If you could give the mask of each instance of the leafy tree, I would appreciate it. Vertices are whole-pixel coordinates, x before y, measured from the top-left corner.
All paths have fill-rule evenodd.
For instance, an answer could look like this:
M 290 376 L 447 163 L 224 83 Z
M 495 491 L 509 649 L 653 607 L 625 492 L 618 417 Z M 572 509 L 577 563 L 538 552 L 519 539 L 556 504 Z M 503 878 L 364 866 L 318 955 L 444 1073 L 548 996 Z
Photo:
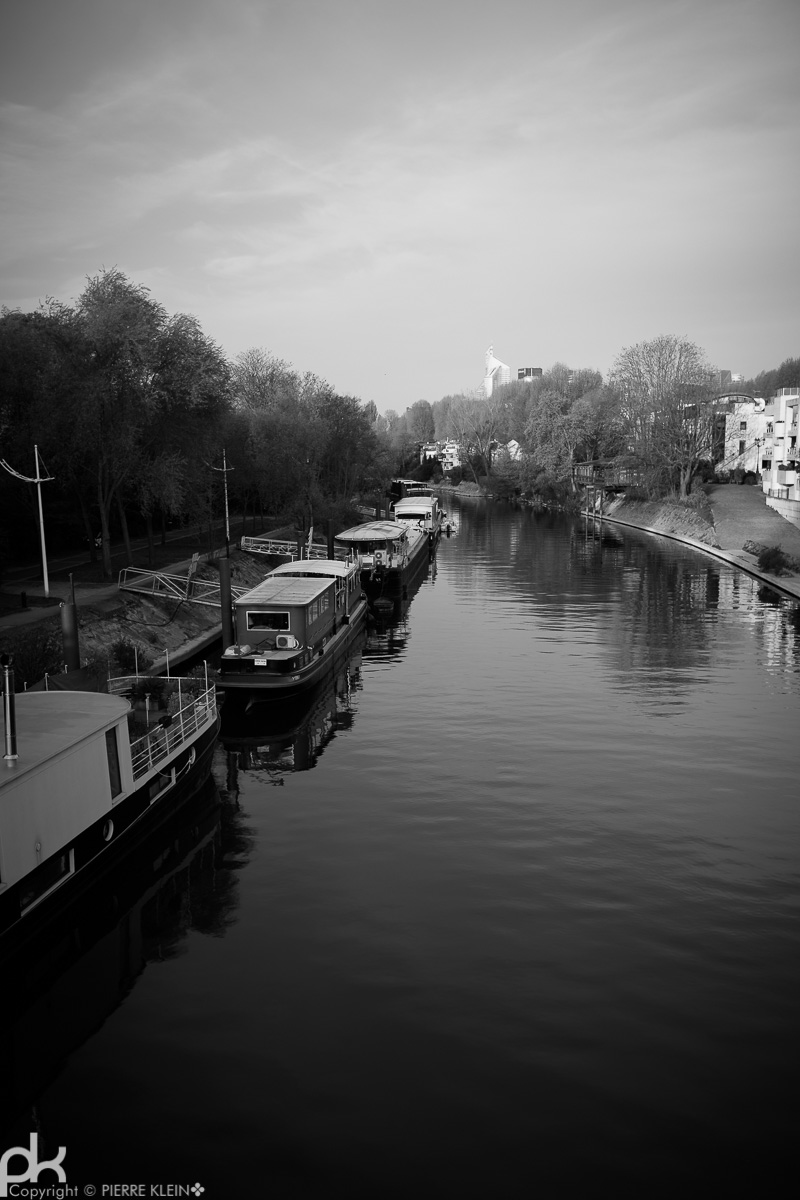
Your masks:
M 576 461 L 597 456 L 607 449 L 614 427 L 611 416 L 612 398 L 603 386 L 600 373 L 591 369 L 572 370 L 564 364 L 558 363 L 532 383 L 523 385 L 529 390 L 526 423 L 522 440 L 526 453 L 526 462 L 523 474 L 527 487 L 536 493 L 545 482 L 548 490 L 559 489 L 574 490 L 572 468 Z
M 407 422 L 408 430 L 411 440 L 420 444 L 433 441 L 435 437 L 435 423 L 431 404 L 426 400 L 419 400 L 407 410 Z
M 35 472 L 34 446 L 38 444 L 44 460 L 52 469 L 54 448 L 57 444 L 52 414 L 57 406 L 56 387 L 59 361 L 57 352 L 49 335 L 45 316 L 41 313 L 28 314 L 4 308 L 0 312 L 0 456 L 15 470 L 28 477 Z M 0 469 L 0 503 L 9 551 L 16 536 L 22 544 L 30 543 L 32 534 L 38 527 L 38 508 L 35 486 L 22 483 Z M 52 509 L 54 486 L 50 485 L 47 491 L 46 505 Z
M 777 371 L 775 382 L 775 390 L 783 388 L 795 388 L 800 387 L 800 357 L 794 359 L 790 358 L 783 361 Z
M 348 499 L 358 489 L 375 455 L 376 441 L 369 418 L 360 402 L 355 398 L 329 394 L 321 397 L 318 410 L 323 423 L 326 436 L 320 464 L 320 479 L 325 491 L 335 499 Z

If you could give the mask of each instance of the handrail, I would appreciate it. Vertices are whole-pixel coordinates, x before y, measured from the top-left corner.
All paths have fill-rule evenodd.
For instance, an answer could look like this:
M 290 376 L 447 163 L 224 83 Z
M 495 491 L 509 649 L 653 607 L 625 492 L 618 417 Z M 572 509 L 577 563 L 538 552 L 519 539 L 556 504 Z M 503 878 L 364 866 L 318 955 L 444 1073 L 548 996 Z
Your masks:
M 199 693 L 186 692 L 186 701 L 171 717 L 169 725 L 157 725 L 142 737 L 131 743 L 131 757 L 134 782 L 138 780 L 174 754 L 189 738 L 217 719 L 216 689 L 214 684 Z M 111 694 L 127 696 L 138 683 L 160 681 L 171 686 L 173 694 L 180 694 L 180 680 L 175 678 L 140 676 L 110 678 L 106 684 Z

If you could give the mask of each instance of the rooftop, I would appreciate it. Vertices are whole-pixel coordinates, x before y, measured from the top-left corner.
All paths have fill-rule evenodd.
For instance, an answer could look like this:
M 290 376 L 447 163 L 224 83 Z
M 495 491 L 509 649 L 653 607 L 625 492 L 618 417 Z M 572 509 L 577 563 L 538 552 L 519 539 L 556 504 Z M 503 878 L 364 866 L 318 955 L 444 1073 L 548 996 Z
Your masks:
M 234 607 L 239 608 L 255 605 L 273 604 L 288 605 L 306 605 L 326 590 L 330 586 L 330 577 L 305 575 L 301 577 L 271 573 L 259 584 L 236 599 Z
M 41 692 L 28 691 L 15 694 L 15 703 L 17 748 L 18 759 L 5 761 L 0 768 L 0 789 L 18 779 L 24 774 L 70 750 L 99 732 L 108 728 L 129 711 L 130 706 L 127 700 L 103 693 L 59 691 Z M 74 769 L 80 770 L 78 761 Z M 5 737 L 5 719 L 3 725 Z

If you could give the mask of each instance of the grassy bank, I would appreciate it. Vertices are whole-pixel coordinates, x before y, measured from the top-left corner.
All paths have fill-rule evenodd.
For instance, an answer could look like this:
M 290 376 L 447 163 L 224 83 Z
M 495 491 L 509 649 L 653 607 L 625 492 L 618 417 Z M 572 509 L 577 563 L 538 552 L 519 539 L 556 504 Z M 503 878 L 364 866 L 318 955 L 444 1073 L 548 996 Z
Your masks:
M 701 492 L 687 504 L 676 499 L 636 500 L 621 497 L 604 507 L 604 515 L 624 521 L 632 525 L 679 536 L 692 538 L 719 549 L 719 543 L 714 526 L 712 511 L 706 497 Z

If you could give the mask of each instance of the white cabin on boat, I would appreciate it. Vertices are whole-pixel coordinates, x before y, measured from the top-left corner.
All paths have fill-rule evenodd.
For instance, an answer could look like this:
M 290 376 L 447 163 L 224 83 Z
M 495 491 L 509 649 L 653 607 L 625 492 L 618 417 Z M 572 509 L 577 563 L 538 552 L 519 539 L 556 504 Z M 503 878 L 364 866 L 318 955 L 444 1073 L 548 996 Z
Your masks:
M 135 790 L 127 723 L 130 704 L 122 698 L 99 693 L 27 692 L 15 696 L 19 758 L 4 764 L 0 782 L 0 892 L 24 878 L 52 857 L 51 878 L 36 877 L 29 896 L 22 896 L 22 911 L 75 871 L 74 851 L 67 848 L 78 830 L 88 827 L 111 811 L 114 805 Z
M 394 521 L 424 530 L 428 534 L 438 535 L 441 529 L 443 513 L 439 505 L 438 497 L 429 493 L 409 496 L 396 502 L 393 507 L 392 514 Z
M 355 526 L 336 535 L 335 541 L 360 558 L 363 569 L 368 571 L 378 567 L 389 569 L 402 569 L 407 563 L 409 556 L 409 533 L 408 526 L 402 522 L 378 520 Z

